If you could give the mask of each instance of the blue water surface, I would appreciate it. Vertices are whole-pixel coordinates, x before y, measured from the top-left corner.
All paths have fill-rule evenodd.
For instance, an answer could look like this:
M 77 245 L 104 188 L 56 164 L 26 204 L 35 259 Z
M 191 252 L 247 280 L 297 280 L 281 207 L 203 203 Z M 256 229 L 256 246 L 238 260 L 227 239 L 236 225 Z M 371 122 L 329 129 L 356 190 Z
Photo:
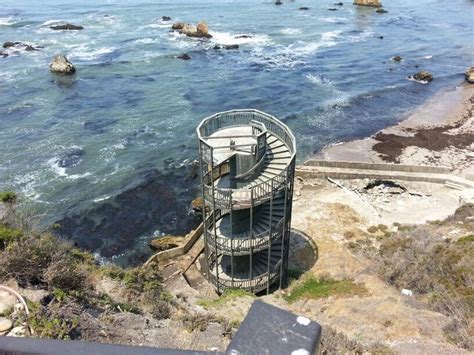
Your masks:
M 42 48 L 30 52 L 7 49 L 8 57 L 0 59 L 0 188 L 19 191 L 39 215 L 42 227 L 60 220 L 61 234 L 122 264 L 147 256 L 146 243 L 150 237 L 166 233 L 181 234 L 197 223 L 189 208 L 189 201 L 197 194 L 198 180 L 187 175 L 197 155 L 196 125 L 206 115 L 233 108 L 256 108 L 275 115 L 287 123 L 296 135 L 300 162 L 330 143 L 367 136 L 406 117 L 410 111 L 439 89 L 459 84 L 466 67 L 473 64 L 473 2 L 468 0 L 398 0 L 384 1 L 387 14 L 378 14 L 371 8 L 357 8 L 348 0 L 341 7 L 332 5 L 335 1 L 294 0 L 277 7 L 272 0 L 175 0 L 153 1 L 112 0 L 104 1 L 2 0 L 0 7 L 0 42 L 19 40 Z M 162 21 L 161 16 L 170 16 L 173 20 L 196 23 L 205 19 L 213 36 L 209 41 L 189 38 L 170 31 L 171 22 Z M 63 53 L 76 65 L 77 73 L 71 77 L 57 77 L 47 70 L 52 57 Z M 407 80 L 408 76 L 423 68 L 432 72 L 436 80 L 426 85 Z M 83 31 L 52 31 L 49 26 L 66 22 L 84 26 Z M 215 50 L 214 45 L 239 44 L 239 50 Z M 175 58 L 185 52 L 193 58 L 189 62 Z M 401 64 L 390 60 L 395 54 L 403 57 Z

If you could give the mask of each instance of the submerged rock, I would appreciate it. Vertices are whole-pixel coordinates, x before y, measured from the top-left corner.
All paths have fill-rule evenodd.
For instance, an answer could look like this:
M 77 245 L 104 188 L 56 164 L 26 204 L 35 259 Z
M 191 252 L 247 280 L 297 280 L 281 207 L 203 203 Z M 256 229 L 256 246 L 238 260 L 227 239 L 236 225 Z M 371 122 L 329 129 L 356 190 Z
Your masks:
M 176 57 L 178 58 L 176 59 L 189 60 L 191 59 L 191 56 L 188 55 L 190 54 L 184 53 L 182 54 Z
M 231 50 L 235 49 L 239 49 L 239 45 L 237 44 L 233 44 L 231 45 L 218 45 L 214 46 L 214 49 L 218 50 L 221 49 Z
M 430 82 L 434 79 L 433 78 L 432 74 L 427 71 L 422 71 L 415 73 L 412 78 L 417 81 L 424 82 Z
M 183 237 L 170 236 L 168 235 L 160 238 L 152 239 L 149 243 L 149 247 L 154 250 L 158 252 L 170 249 L 177 247 L 181 245 L 183 240 Z
M 83 159 L 84 154 L 84 150 L 83 149 L 78 147 L 76 147 L 69 149 L 57 162 L 59 167 L 65 168 L 78 166 L 82 161 Z
M 167 16 L 162 16 L 162 21 L 170 21 L 173 19 L 171 17 Z
M 237 35 L 239 36 L 235 36 L 234 38 L 239 39 L 248 39 L 253 37 L 250 35 Z
M 50 26 L 51 29 L 56 30 L 81 30 L 84 28 L 83 26 L 66 23 L 67 24 L 65 24 Z
M 391 59 L 396 62 L 401 62 L 402 61 L 402 57 L 400 56 L 396 56 Z
M 339 3 L 334 3 L 335 6 L 341 6 L 345 5 L 341 2 L 337 2 Z
M 310 10 L 309 9 L 308 7 L 300 7 L 299 10 L 304 10 L 302 11 L 306 10 Z
M 339 9 L 335 8 L 328 8 L 329 11 L 336 11 Z
M 279 0 L 277 0 L 275 3 L 275 5 L 282 5 L 283 3 Z
M 473 84 L 474 84 L 474 67 L 470 67 L 465 73 L 465 78 L 468 83 Z
M 381 13 L 379 14 L 388 13 L 388 11 L 386 11 L 386 10 L 382 8 L 378 8 L 376 11 L 376 13 Z
M 37 49 L 42 47 L 36 47 L 32 45 L 26 43 L 20 42 L 16 42 L 8 41 L 3 43 L 3 48 L 7 49 L 10 48 L 22 49 L 26 51 L 36 51 L 40 49 Z
M 60 75 L 70 75 L 74 74 L 76 70 L 72 63 L 63 55 L 58 55 L 56 56 L 55 56 L 51 64 L 50 65 L 50 71 Z
M 353 4 L 356 5 L 361 6 L 378 7 L 382 7 L 380 0 L 354 0 Z

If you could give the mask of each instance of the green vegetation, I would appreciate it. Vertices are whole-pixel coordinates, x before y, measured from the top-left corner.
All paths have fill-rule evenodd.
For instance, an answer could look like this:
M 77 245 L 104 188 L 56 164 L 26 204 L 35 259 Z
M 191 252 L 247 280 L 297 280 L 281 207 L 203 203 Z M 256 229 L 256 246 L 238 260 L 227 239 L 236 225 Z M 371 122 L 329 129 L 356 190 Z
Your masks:
M 15 228 L 11 228 L 5 225 L 0 223 L 0 250 L 6 248 L 9 243 L 19 238 L 23 235 L 23 232 L 19 229 Z
M 474 234 L 472 234 L 460 238 L 455 242 L 458 244 L 466 244 L 473 243 L 474 241 Z
M 241 297 L 245 297 L 245 296 L 254 298 L 255 296 L 252 294 L 244 290 L 240 289 L 226 289 L 222 295 L 217 299 L 213 300 L 201 300 L 197 303 L 205 308 L 218 307 L 227 304 L 232 301 L 236 299 Z
M 296 284 L 292 289 L 290 293 L 284 297 L 287 302 L 293 303 L 301 299 L 314 299 L 325 298 L 331 296 L 346 296 L 363 295 L 367 293 L 367 291 L 362 285 L 354 283 L 352 280 L 336 280 L 329 278 L 323 278 L 317 279 L 313 276 L 308 277 L 300 283 Z
M 0 192 L 0 201 L 4 203 L 8 203 L 10 204 L 15 203 L 17 199 L 17 195 L 15 193 L 10 191 L 5 191 L 7 192 Z

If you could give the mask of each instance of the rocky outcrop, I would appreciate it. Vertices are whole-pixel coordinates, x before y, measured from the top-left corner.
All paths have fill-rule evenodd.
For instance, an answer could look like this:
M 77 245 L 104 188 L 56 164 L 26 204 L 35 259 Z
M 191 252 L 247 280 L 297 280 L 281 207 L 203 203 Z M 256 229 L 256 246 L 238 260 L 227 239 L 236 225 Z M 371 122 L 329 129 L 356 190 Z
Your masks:
M 415 73 L 412 78 L 417 81 L 424 82 L 430 82 L 434 79 L 433 78 L 432 74 L 427 71 L 422 71 Z
M 465 79 L 468 83 L 473 84 L 474 84 L 474 67 L 470 67 L 465 73 Z
M 66 24 L 57 25 L 51 26 L 49 27 L 53 30 L 81 30 L 84 28 L 83 26 L 66 23 Z
M 190 54 L 184 53 L 182 54 L 177 56 L 178 59 L 185 60 L 190 60 L 191 58 L 192 57 L 188 55 Z
M 184 34 L 189 37 L 204 38 L 212 38 L 212 36 L 210 33 L 209 35 L 208 26 L 205 22 L 199 22 L 196 27 L 192 24 L 186 24 L 182 22 L 177 22 L 172 25 L 172 29 L 174 30 L 178 30 L 180 34 Z
M 6 49 L 11 48 L 23 50 L 28 51 L 35 51 L 40 50 L 38 49 L 42 47 L 36 47 L 32 45 L 25 43 L 21 42 L 17 42 L 7 41 L 8 42 L 4 42 L 3 47 L 4 48 Z
M 162 16 L 161 20 L 162 18 L 162 21 L 168 22 L 166 21 L 170 21 L 173 19 L 171 17 L 167 16 Z
M 378 7 L 382 7 L 380 0 L 354 0 L 353 4 L 356 5 L 361 6 Z
M 51 62 L 50 67 L 50 71 L 60 75 L 70 75 L 74 74 L 76 70 L 72 63 L 63 55 L 58 55 L 53 58 L 52 64 Z
M 169 236 L 164 236 L 164 237 L 153 239 L 149 242 L 149 247 L 154 250 L 158 252 L 174 248 L 180 246 L 183 240 L 183 237 Z

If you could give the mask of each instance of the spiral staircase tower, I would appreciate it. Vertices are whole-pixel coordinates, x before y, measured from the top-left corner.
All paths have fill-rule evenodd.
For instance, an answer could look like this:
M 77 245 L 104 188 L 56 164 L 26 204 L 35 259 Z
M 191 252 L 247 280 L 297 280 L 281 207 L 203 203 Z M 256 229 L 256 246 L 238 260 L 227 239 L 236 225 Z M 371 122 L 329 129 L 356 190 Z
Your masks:
M 203 204 L 203 231 L 205 246 L 204 252 L 207 278 L 220 294 L 227 288 L 241 288 L 253 293 L 265 291 L 268 293 L 272 284 L 277 283 L 281 289 L 286 283 L 287 277 L 291 216 L 296 152 L 294 136 L 287 126 L 271 115 L 255 110 L 233 110 L 215 114 L 204 119 L 197 128 Z

